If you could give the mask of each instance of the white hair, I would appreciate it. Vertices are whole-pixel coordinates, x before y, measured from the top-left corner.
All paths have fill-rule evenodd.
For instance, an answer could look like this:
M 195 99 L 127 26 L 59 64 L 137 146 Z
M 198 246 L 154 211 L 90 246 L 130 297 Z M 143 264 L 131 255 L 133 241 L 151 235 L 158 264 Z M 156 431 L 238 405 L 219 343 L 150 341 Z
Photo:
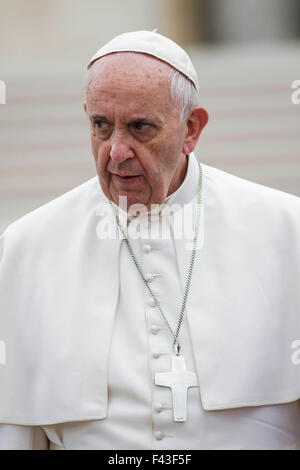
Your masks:
M 192 107 L 200 106 L 200 97 L 195 87 L 191 81 L 184 75 L 180 72 L 174 69 L 172 69 L 169 76 L 170 82 L 171 99 L 179 106 L 180 112 L 180 120 L 182 121 L 186 119 Z
M 196 89 L 191 80 L 187 78 L 184 74 L 173 68 L 172 67 L 169 74 L 170 88 L 171 98 L 178 106 L 180 111 L 179 116 L 180 121 L 184 121 L 187 117 L 190 111 L 193 107 L 200 106 L 200 97 Z M 89 68 L 89 69 L 86 75 L 85 82 L 84 91 L 86 96 L 89 81 L 90 71 L 93 64 Z M 126 52 L 129 54 L 137 54 L 134 52 Z

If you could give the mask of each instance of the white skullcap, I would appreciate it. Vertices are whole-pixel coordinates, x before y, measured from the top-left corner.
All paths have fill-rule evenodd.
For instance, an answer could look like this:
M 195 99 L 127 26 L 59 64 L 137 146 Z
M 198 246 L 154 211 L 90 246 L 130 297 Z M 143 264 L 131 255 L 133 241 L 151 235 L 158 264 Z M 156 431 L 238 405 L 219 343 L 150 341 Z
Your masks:
M 117 36 L 100 48 L 92 58 L 88 64 L 87 68 L 89 68 L 94 61 L 108 54 L 116 52 L 137 52 L 151 55 L 169 64 L 190 79 L 198 92 L 198 80 L 196 71 L 188 55 L 178 44 L 155 31 L 140 31 L 124 33 Z

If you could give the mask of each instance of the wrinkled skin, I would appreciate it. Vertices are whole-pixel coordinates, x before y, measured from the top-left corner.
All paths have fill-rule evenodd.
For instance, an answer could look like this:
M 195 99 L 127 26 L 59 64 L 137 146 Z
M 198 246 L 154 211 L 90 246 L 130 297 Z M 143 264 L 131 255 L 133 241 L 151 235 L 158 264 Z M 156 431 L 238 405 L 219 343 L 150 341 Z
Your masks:
M 178 105 L 173 102 L 170 95 L 170 85 L 168 76 L 171 66 L 149 55 L 137 53 L 129 54 L 125 52 L 110 54 L 99 59 L 93 65 L 90 72 L 84 109 L 90 121 L 91 143 L 100 185 L 107 198 L 119 205 L 119 196 L 127 196 L 128 210 L 132 204 L 144 204 L 151 211 L 151 204 L 161 204 L 167 196 L 174 192 L 183 182 L 187 167 L 186 155 L 193 151 L 201 132 L 208 119 L 206 109 L 198 107 L 193 108 L 185 121 L 180 120 Z M 133 179 L 125 179 L 124 176 L 138 176 Z

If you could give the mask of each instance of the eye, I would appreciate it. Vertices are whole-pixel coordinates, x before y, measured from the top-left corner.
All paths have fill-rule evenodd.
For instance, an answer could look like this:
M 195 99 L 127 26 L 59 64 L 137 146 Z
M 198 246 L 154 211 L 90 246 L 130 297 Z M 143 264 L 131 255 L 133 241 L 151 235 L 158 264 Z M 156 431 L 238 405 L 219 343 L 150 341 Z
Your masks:
M 142 131 L 147 130 L 150 126 L 151 128 L 151 124 L 141 121 L 137 121 L 133 123 L 133 125 L 134 129 L 138 131 Z
M 109 124 L 108 122 L 99 120 L 94 122 L 96 123 L 95 124 L 99 129 L 104 130 L 108 128 Z

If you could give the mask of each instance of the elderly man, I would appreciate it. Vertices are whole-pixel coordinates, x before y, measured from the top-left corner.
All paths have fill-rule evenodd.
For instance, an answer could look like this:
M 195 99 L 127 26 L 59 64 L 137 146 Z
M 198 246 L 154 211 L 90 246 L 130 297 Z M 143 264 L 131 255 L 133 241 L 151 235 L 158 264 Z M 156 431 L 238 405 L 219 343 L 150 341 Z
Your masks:
M 98 176 L 11 224 L 1 238 L 0 293 L 0 338 L 5 346 L 5 358 L 0 365 L 0 448 L 27 449 L 274 449 L 296 448 L 300 442 L 300 367 L 299 363 L 300 313 L 300 203 L 297 197 L 247 181 L 198 162 L 193 152 L 201 132 L 208 120 L 207 111 L 199 105 L 197 76 L 189 57 L 178 45 L 157 33 L 144 31 L 124 34 L 115 38 L 98 51 L 90 62 L 85 110 L 90 123 L 92 149 Z

